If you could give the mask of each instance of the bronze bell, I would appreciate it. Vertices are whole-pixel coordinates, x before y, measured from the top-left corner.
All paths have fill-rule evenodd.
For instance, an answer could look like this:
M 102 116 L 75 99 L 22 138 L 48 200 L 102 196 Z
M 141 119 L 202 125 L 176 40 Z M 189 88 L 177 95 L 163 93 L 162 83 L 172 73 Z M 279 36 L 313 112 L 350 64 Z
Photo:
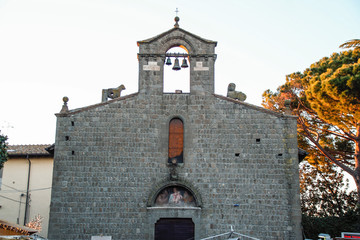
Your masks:
M 169 56 L 166 61 L 166 65 L 171 65 L 171 63 L 172 65 L 171 60 Z
M 175 61 L 174 65 L 172 69 L 176 71 L 181 69 L 181 67 L 180 67 L 178 58 L 176 58 Z
M 184 58 L 182 62 L 181 68 L 187 68 L 188 66 L 186 58 Z

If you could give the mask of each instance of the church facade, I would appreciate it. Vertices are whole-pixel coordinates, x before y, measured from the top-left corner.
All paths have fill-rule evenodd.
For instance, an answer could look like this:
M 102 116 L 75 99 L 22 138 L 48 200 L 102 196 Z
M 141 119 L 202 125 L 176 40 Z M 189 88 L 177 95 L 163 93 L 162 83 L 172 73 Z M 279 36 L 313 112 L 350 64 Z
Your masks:
M 259 239 L 301 239 L 301 221 L 298 172 L 298 154 L 295 117 L 274 112 L 246 103 L 240 99 L 214 94 L 214 74 L 216 42 L 204 39 L 180 28 L 176 19 L 175 27 L 155 37 L 139 42 L 139 92 L 121 97 L 114 89 L 103 91 L 103 102 L 75 110 L 68 110 L 66 97 L 62 111 L 57 114 L 57 123 L 49 233 L 49 239 L 180 239 L 201 239 L 229 232 L 231 228 L 239 233 Z M 190 93 L 163 93 L 163 72 L 167 58 L 187 58 L 190 70 Z M 166 52 L 177 45 L 186 49 L 188 53 L 178 56 Z

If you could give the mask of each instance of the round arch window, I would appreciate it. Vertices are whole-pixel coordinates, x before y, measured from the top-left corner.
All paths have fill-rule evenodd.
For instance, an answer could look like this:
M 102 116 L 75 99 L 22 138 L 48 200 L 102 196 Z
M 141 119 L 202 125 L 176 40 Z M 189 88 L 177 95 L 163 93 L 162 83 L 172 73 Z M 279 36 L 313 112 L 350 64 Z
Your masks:
M 178 118 L 174 118 L 170 121 L 169 126 L 169 136 L 168 157 L 168 163 L 183 163 L 183 157 L 184 137 L 184 125 L 182 120 Z

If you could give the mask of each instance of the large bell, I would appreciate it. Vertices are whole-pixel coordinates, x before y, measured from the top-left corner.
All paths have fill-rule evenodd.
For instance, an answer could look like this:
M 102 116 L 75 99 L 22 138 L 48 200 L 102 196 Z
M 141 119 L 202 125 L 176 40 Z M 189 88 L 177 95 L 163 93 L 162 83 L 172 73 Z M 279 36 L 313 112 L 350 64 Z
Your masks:
M 176 71 L 181 69 L 181 67 L 180 67 L 178 58 L 176 58 L 175 61 L 174 65 L 172 69 Z
M 172 65 L 171 60 L 169 56 L 166 61 L 166 65 L 171 65 L 171 63 Z
M 186 58 L 184 58 L 182 62 L 181 68 L 187 68 L 188 66 Z

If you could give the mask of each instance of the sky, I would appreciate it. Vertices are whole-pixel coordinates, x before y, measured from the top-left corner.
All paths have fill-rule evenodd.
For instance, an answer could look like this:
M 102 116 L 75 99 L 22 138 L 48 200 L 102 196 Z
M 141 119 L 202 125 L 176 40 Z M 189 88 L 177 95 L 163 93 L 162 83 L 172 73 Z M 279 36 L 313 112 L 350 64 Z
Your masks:
M 0 133 L 7 135 L 9 144 L 51 144 L 55 142 L 56 119 L 55 114 L 61 110 L 63 97 L 67 95 L 69 108 L 74 109 L 100 103 L 102 89 L 116 87 L 123 83 L 126 88 L 121 95 L 127 95 L 138 91 L 138 78 L 137 41 L 147 39 L 173 28 L 176 7 L 179 11 L 180 27 L 200 37 L 218 42 L 216 49 L 217 59 L 215 63 L 215 94 L 226 95 L 228 83 L 235 83 L 238 90 L 244 92 L 247 96 L 246 102 L 260 107 L 262 93 L 268 89 L 275 91 L 277 87 L 284 83 L 286 75 L 299 71 L 303 71 L 313 63 L 335 52 L 342 51 L 337 47 L 348 40 L 360 37 L 360 1 L 354 0 L 245 0 L 67 0 L 0 0 Z M 188 70 L 175 72 L 168 67 L 165 73 L 165 91 L 171 92 L 177 89 L 188 89 Z

